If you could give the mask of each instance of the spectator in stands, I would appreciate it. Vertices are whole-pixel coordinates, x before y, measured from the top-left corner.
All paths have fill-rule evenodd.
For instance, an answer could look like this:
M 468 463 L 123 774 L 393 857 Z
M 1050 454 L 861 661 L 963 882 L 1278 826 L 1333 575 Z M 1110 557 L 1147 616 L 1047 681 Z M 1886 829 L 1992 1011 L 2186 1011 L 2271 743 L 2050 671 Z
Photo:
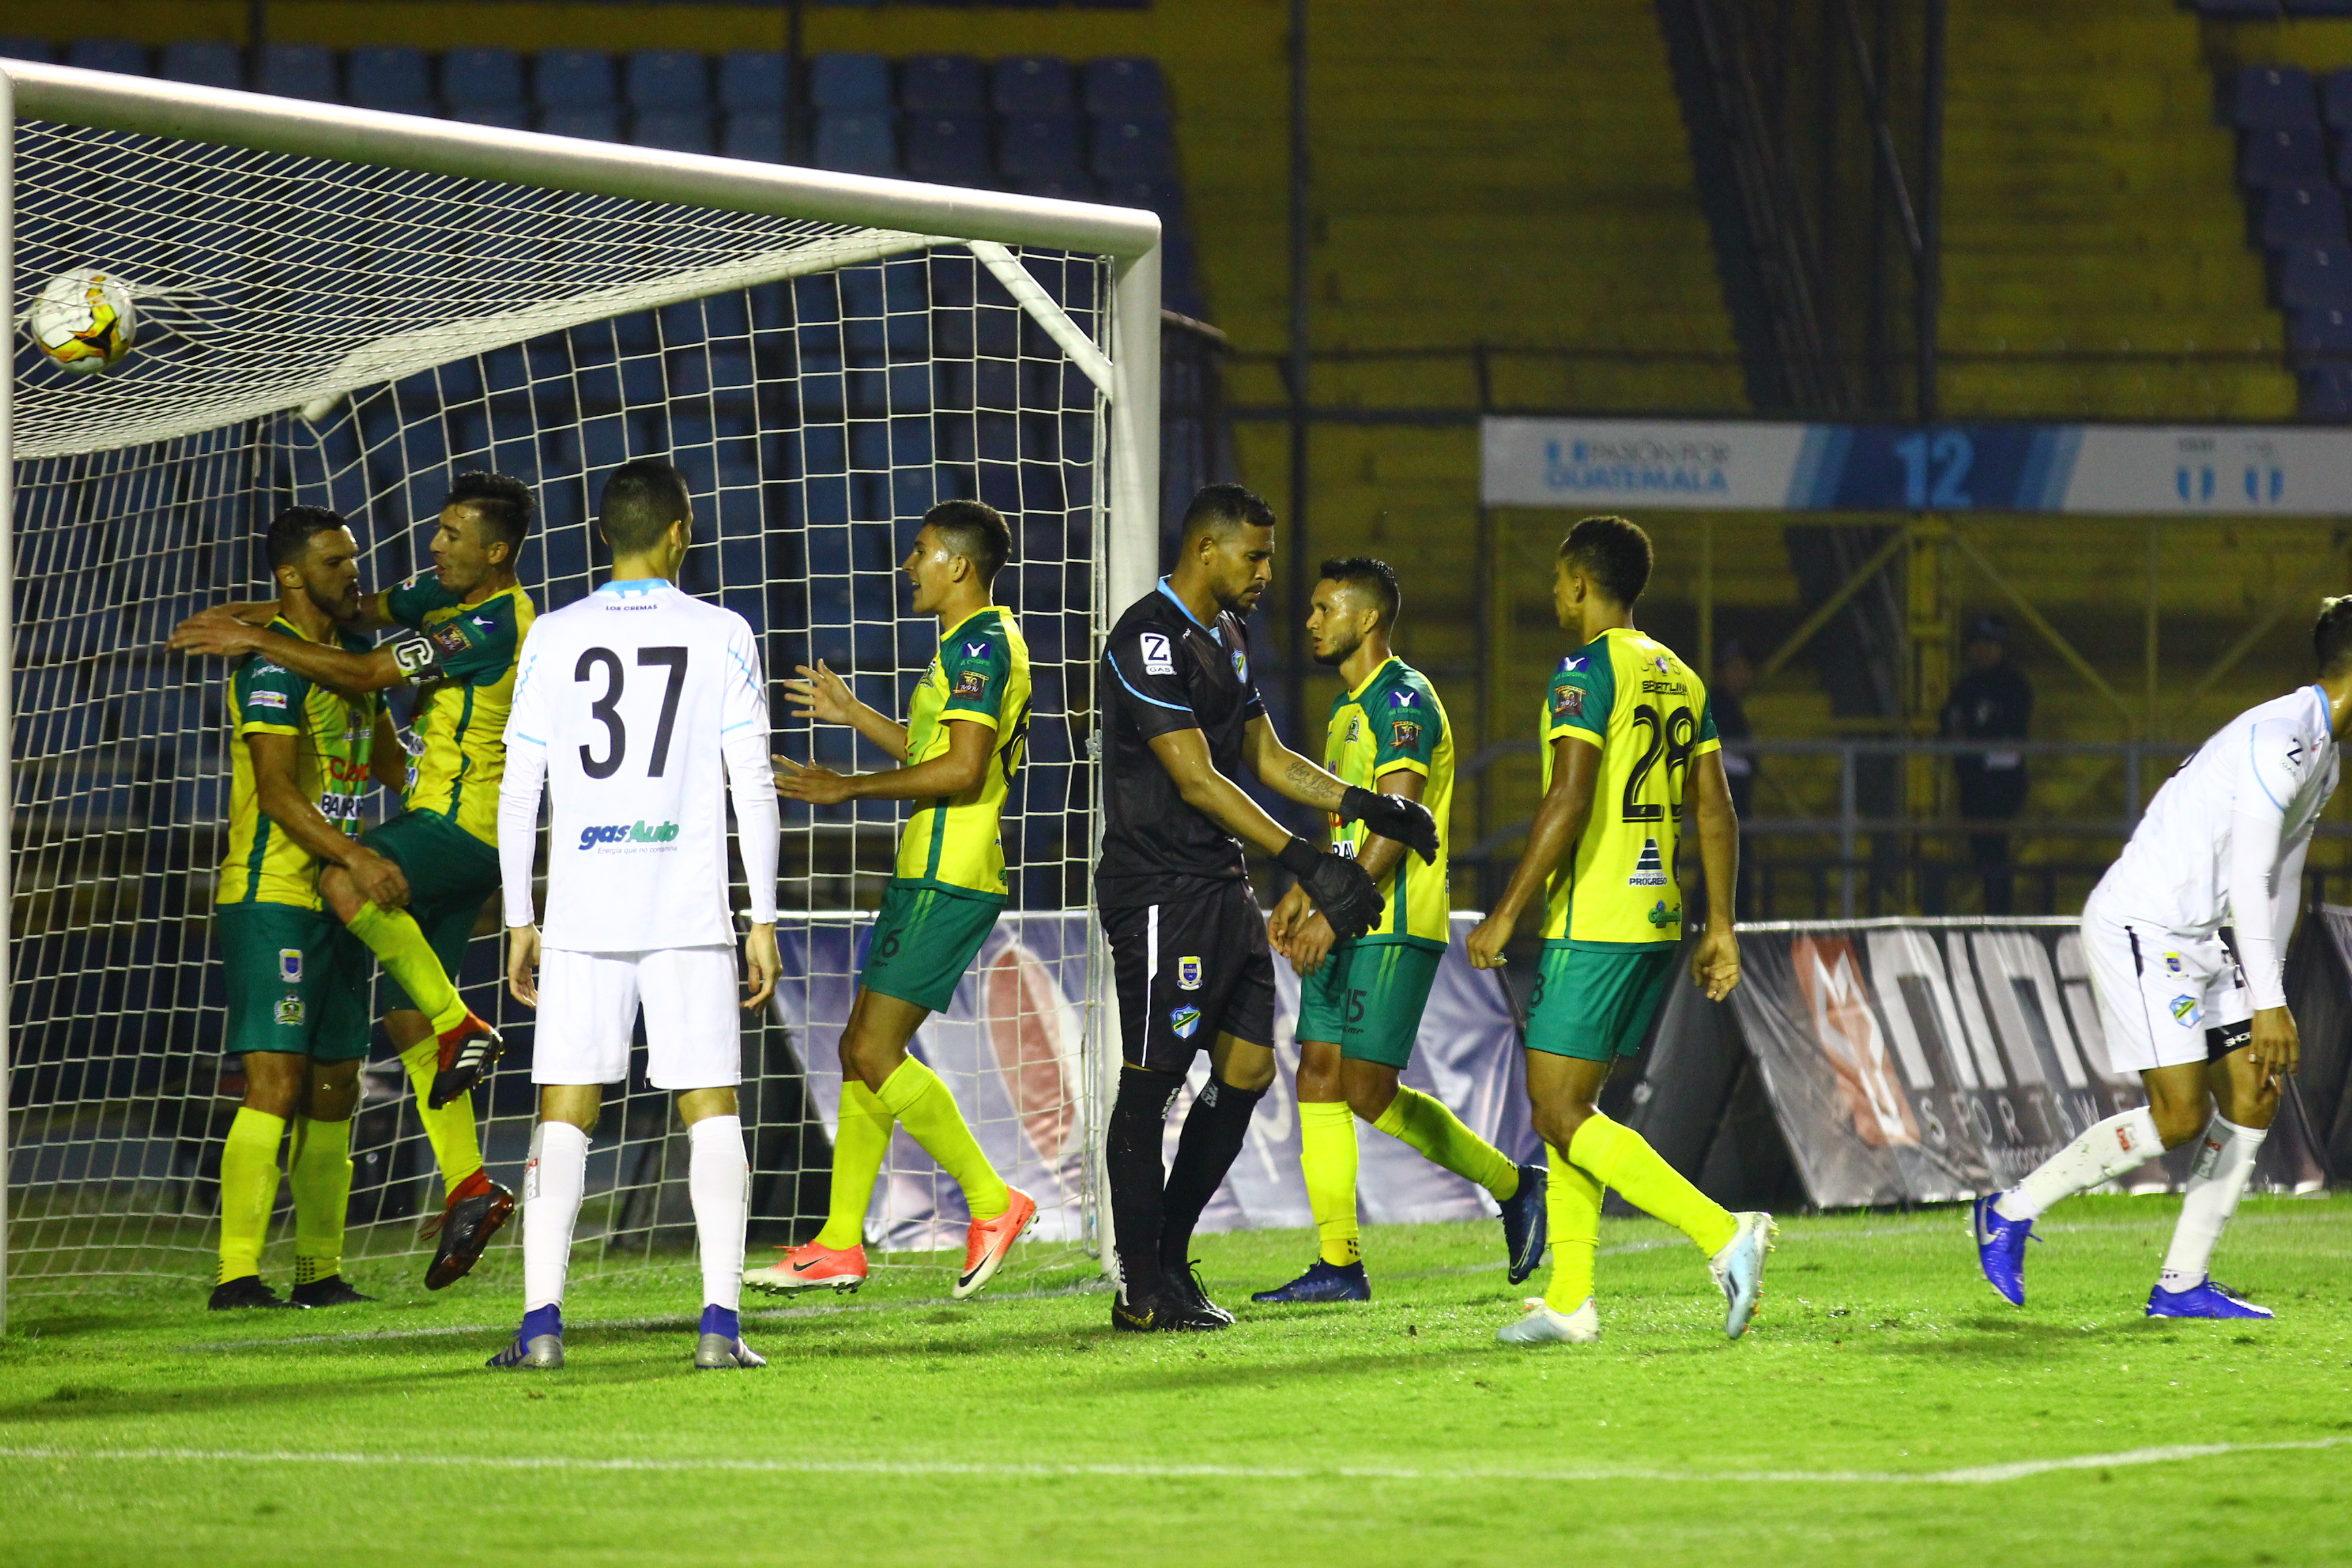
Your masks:
M 1744 709 L 1744 699 L 1754 684 L 1757 669 L 1748 649 L 1741 640 L 1730 637 L 1719 647 L 1708 691 L 1716 729 L 1724 745 L 1722 759 L 1730 795 L 1742 829 L 1739 865 L 1736 881 L 1738 917 L 1754 920 L 1753 884 L 1747 825 L 1751 815 L 1758 773 L 1758 759 L 1742 746 L 1754 739 L 1752 725 Z
M 2028 734 L 2033 701 L 2032 683 L 2008 658 L 2008 625 L 2000 616 L 1989 614 L 1977 617 L 1968 629 L 1965 655 L 1969 668 L 1954 685 L 1941 715 L 1941 734 L 1948 739 L 2021 741 Z M 2010 834 L 1984 826 L 2008 821 L 2021 813 L 2030 783 L 2021 751 L 1989 750 L 1954 757 L 1961 816 L 1970 826 L 1969 851 L 1983 885 L 1983 912 L 2002 915 L 2013 911 Z

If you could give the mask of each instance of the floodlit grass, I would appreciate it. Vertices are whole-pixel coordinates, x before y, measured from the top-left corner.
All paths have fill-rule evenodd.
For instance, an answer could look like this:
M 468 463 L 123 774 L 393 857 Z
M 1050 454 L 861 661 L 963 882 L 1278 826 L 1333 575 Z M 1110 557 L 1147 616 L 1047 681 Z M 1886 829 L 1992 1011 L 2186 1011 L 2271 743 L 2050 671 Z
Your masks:
M 750 1310 L 747 1335 L 772 1362 L 763 1373 L 698 1375 L 688 1366 L 696 1287 L 685 1268 L 582 1281 L 572 1303 L 568 1369 L 546 1375 L 482 1371 L 520 1310 L 509 1279 L 425 1294 L 409 1262 L 354 1267 L 383 1305 L 304 1314 L 205 1314 L 201 1286 L 19 1299 L 0 1356 L 0 1563 L 398 1564 L 842 1562 L 948 1563 L 2308 1563 L 2352 1560 L 2352 1201 L 2248 1200 L 2223 1247 L 2220 1275 L 2282 1311 L 2277 1324 L 2151 1323 L 2139 1313 L 2175 1210 L 2169 1200 L 2107 1198 L 2064 1206 L 2030 1258 L 2030 1306 L 2011 1310 L 1980 1281 L 1959 1211 L 1787 1221 L 1757 1330 L 1730 1344 L 1696 1251 L 1649 1221 L 1610 1222 L 1602 1237 L 1601 1345 L 1516 1351 L 1492 1338 L 1517 1311 L 1489 1226 L 1375 1227 L 1365 1241 L 1379 1300 L 1368 1306 L 1255 1310 L 1246 1294 L 1292 1275 L 1312 1251 L 1299 1232 L 1203 1238 L 1204 1274 L 1243 1323 L 1217 1336 L 1113 1336 L 1105 1297 L 1073 1271 L 1028 1273 L 993 1300 L 950 1303 L 943 1276 L 903 1270 L 845 1301 Z M 1950 1479 L 1948 1472 L 2113 1455 L 2076 1468 Z M 2298 1445 L 2152 1461 L 2133 1450 L 2205 1445 Z

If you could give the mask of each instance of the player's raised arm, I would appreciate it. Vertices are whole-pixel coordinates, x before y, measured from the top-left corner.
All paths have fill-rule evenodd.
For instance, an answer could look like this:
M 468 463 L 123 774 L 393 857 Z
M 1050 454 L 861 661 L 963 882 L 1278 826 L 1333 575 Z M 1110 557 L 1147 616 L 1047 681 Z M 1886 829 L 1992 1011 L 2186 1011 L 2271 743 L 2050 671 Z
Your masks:
M 1439 843 L 1433 817 L 1416 797 L 1350 786 L 1327 769 L 1285 745 L 1262 712 L 1248 724 L 1244 735 L 1244 751 L 1252 770 L 1262 783 L 1289 799 L 1330 812 L 1343 822 L 1362 820 L 1374 834 L 1399 841 L 1420 855 L 1425 863 L 1433 863 Z
M 1526 846 L 1503 894 L 1486 918 L 1473 931 L 1466 943 L 1472 964 L 1482 969 L 1500 966 L 1504 951 L 1526 906 L 1538 896 L 1580 837 L 1591 819 L 1602 754 L 1601 747 L 1576 735 L 1559 735 L 1549 742 L 1553 754 L 1550 784 L 1536 810 Z
M 845 679 L 821 658 L 815 666 L 796 666 L 799 679 L 783 681 L 787 698 L 798 710 L 795 716 L 853 728 L 900 763 L 906 761 L 908 751 L 908 729 L 856 698 Z

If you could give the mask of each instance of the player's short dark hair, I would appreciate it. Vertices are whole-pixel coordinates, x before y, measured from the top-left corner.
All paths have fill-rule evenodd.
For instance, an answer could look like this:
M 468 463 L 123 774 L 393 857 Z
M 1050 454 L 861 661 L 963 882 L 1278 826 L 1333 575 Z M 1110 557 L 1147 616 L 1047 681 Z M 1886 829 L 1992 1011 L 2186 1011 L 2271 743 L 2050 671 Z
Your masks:
M 948 550 L 970 562 L 978 572 L 982 584 L 989 584 L 1011 557 L 1012 541 L 1008 524 L 995 508 L 974 500 L 951 500 L 934 506 L 924 515 L 923 525 L 932 529 Z
M 691 499 L 685 479 L 677 468 L 664 459 L 648 458 L 634 460 L 614 470 L 606 479 L 600 495 L 598 515 L 599 529 L 615 552 L 634 552 L 651 549 L 673 523 L 691 518 Z
M 268 531 L 266 551 L 271 571 L 299 562 L 308 552 L 312 538 L 321 532 L 348 527 L 347 520 L 341 514 L 328 508 L 303 505 L 285 507 L 275 515 Z
M 2323 676 L 2336 676 L 2352 665 L 2352 595 L 2332 596 L 2323 601 L 2313 632 L 2314 649 L 2319 671 Z
M 1572 526 L 1559 548 L 1559 559 L 1580 569 L 1611 600 L 1630 609 L 1644 590 L 1654 563 L 1652 543 L 1645 531 L 1629 520 L 1612 514 L 1584 518 Z
M 1277 524 L 1274 511 L 1263 499 L 1239 483 L 1223 482 L 1202 487 L 1189 503 L 1183 518 L 1183 538 L 1189 541 L 1201 532 L 1226 534 L 1243 527 L 1272 529 Z
M 529 486 L 509 475 L 486 471 L 470 471 L 457 475 L 442 504 L 444 508 L 463 505 L 475 511 L 497 540 L 517 550 L 528 534 L 537 507 Z
M 1318 578 L 1363 590 L 1370 595 L 1381 613 L 1382 630 L 1393 630 L 1402 609 L 1402 595 L 1396 572 L 1389 563 L 1378 558 L 1360 556 L 1327 559 L 1319 566 Z

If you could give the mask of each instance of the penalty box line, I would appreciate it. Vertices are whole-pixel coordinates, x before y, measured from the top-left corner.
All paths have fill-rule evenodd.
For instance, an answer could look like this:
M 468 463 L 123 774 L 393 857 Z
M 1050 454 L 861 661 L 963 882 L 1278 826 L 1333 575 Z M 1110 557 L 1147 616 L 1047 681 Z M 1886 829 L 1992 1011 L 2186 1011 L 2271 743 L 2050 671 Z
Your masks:
M 2350 1436 L 2301 1440 L 2168 1446 L 1934 1471 L 1673 1470 L 1656 1468 L 1574 1468 L 1509 1469 L 1349 1466 L 1289 1467 L 1133 1463 L 1007 1464 L 940 1460 L 589 1458 L 341 1453 L 162 1447 L 82 1449 L 0 1446 L 0 1459 L 32 1462 L 300 1464 L 366 1467 L 389 1465 L 540 1471 L 923 1476 L 1038 1479 L 1060 1479 L 1343 1480 L 1389 1480 L 1419 1483 L 1533 1482 L 1580 1483 L 1625 1482 L 1864 1485 L 1989 1485 L 2064 1472 L 2124 1468 L 2250 1454 L 2333 1449 L 2352 1442 Z

